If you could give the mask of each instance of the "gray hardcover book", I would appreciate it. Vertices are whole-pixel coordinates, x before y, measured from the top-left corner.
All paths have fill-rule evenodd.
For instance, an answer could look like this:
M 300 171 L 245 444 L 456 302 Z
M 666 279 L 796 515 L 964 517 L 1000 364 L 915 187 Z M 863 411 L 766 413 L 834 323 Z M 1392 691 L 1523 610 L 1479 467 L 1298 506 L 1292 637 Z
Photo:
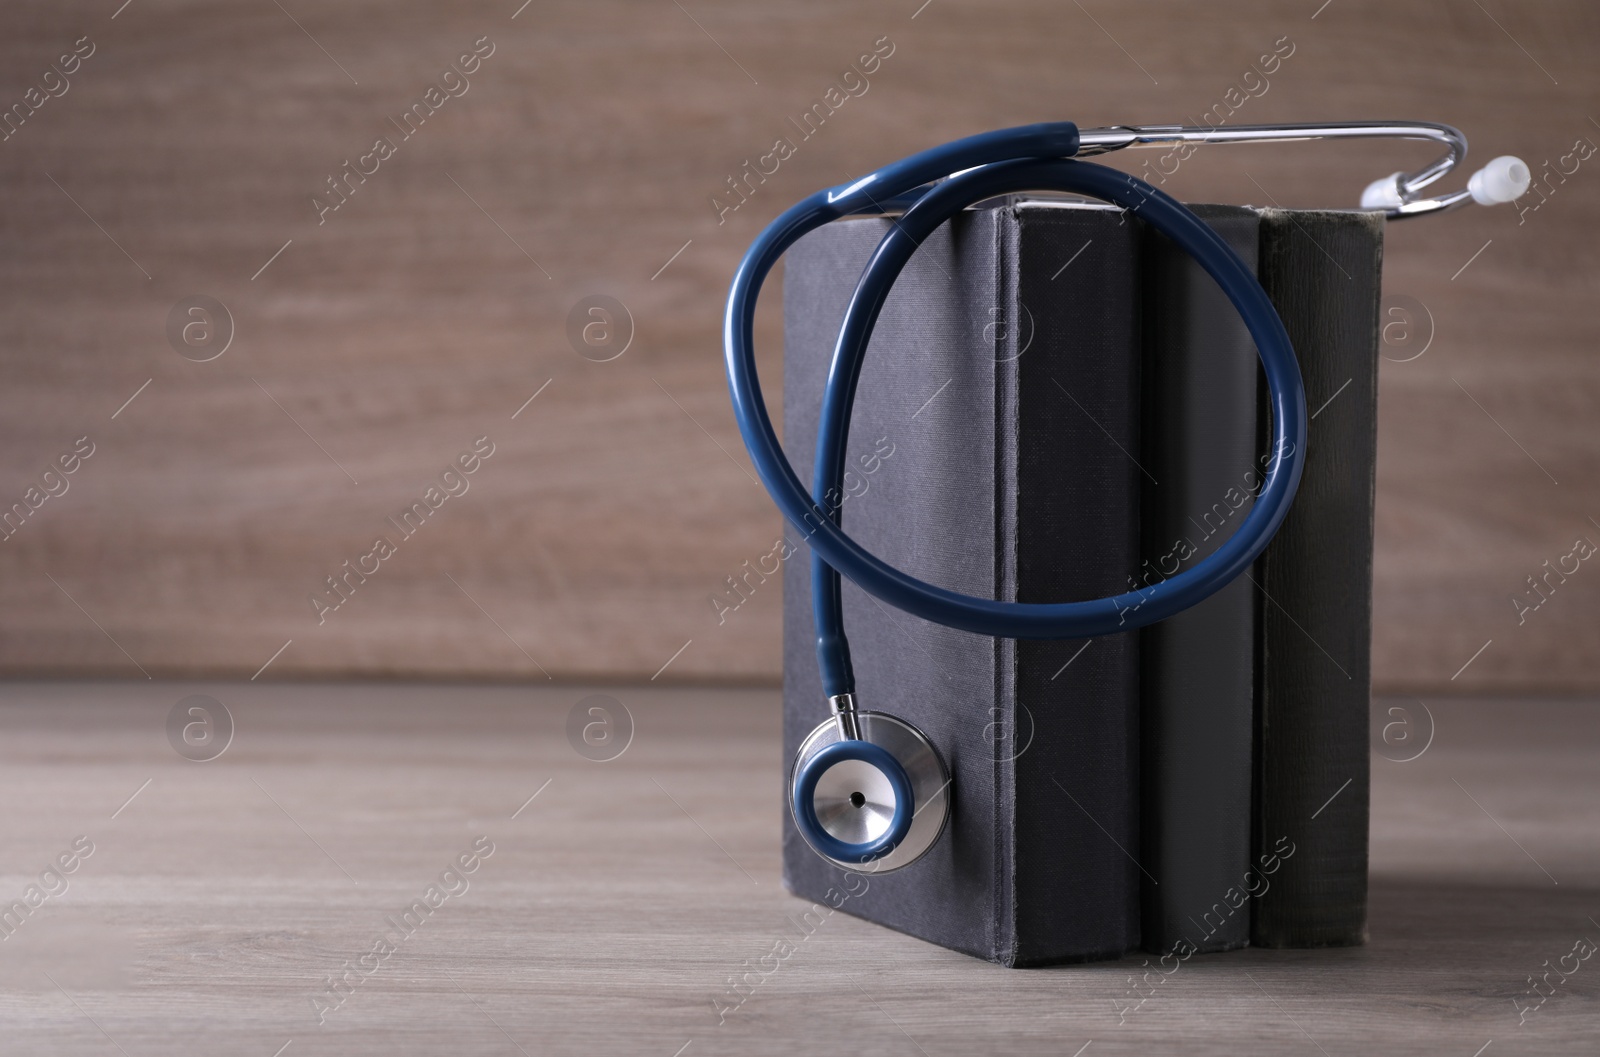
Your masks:
M 1198 605 L 1141 632 L 1141 860 L 1144 867 L 1142 938 L 1147 951 L 1224 951 L 1248 945 L 1250 912 L 1237 897 L 1251 863 L 1254 668 L 1256 624 L 1254 587 L 1242 577 Z M 1258 352 L 1239 314 L 1209 275 L 1186 252 L 1147 228 L 1143 251 L 1145 380 L 1141 458 L 1145 468 L 1142 516 L 1144 561 L 1139 580 L 1154 583 L 1193 566 L 1216 550 L 1246 516 L 1261 485 L 1263 467 L 1257 461 Z M 1260 218 L 1248 207 L 1198 205 L 1192 207 L 1253 269 L 1256 265 Z
M 872 341 L 856 402 L 842 522 L 863 545 L 913 575 L 967 594 L 1028 601 L 1087 599 L 1124 590 L 1138 563 L 1138 238 L 1136 226 L 1107 208 L 1023 202 L 962 214 L 928 239 L 894 287 Z M 1004 642 L 932 625 L 879 604 L 846 581 L 843 596 L 861 707 L 894 713 L 931 737 L 951 771 L 952 813 L 946 833 L 924 860 L 897 872 L 849 880 L 805 845 L 785 814 L 784 881 L 794 893 L 966 953 L 1014 966 L 1117 956 L 1138 945 L 1138 637 L 1129 632 L 1086 642 Z M 888 220 L 862 219 L 828 225 L 793 247 L 785 265 L 785 447 L 801 478 L 809 481 L 821 393 L 843 309 Z M 809 551 L 792 526 L 785 576 L 785 773 L 803 737 L 828 714 L 816 672 L 809 586 Z
M 1377 213 L 1262 210 L 1259 274 L 1288 330 L 1304 376 L 1310 422 L 1304 474 L 1289 516 L 1255 568 L 1259 596 L 1256 851 L 1264 891 L 1254 902 L 1251 943 L 1267 947 L 1316 947 L 1361 944 L 1366 938 L 1371 603 L 1379 305 L 1383 218 Z

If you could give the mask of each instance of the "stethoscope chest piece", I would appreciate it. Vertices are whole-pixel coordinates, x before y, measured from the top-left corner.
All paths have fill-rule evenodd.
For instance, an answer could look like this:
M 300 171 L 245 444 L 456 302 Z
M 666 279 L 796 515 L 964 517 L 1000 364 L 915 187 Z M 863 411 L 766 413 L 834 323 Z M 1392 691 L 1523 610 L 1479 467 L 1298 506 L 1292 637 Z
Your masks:
M 880 873 L 900 869 L 918 860 L 936 843 L 947 822 L 950 806 L 949 776 L 941 757 L 926 736 L 916 727 L 885 713 L 865 711 L 854 714 L 860 737 L 846 739 L 836 718 L 827 720 L 811 731 L 797 752 L 790 771 L 791 810 L 801 834 L 818 854 L 841 867 Z

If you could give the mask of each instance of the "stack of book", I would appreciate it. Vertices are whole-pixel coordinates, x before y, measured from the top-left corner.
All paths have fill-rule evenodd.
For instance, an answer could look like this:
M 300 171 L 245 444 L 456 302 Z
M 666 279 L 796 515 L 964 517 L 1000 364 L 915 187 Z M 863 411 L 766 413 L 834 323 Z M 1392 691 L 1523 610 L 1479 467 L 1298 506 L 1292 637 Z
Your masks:
M 1255 269 L 1284 322 L 1301 365 L 1311 417 L 1303 481 L 1285 524 L 1251 572 L 1191 610 L 1151 627 L 1086 640 L 998 641 L 930 624 L 880 604 L 845 582 L 845 612 L 861 707 L 893 713 L 929 734 L 952 772 L 953 810 L 945 836 L 921 862 L 874 879 L 848 911 L 933 942 L 1013 967 L 1117 957 L 1136 949 L 1165 953 L 1361 944 L 1366 936 L 1369 668 L 1381 214 L 1198 206 L 1195 211 Z M 1024 602 L 1086 600 L 1157 582 L 1205 558 L 1243 521 L 1272 457 L 1257 353 L 1240 319 L 1214 282 L 1180 250 L 1119 209 L 1066 200 L 1016 199 L 963 213 L 926 241 L 898 280 L 872 339 L 853 414 L 850 459 L 877 467 L 841 504 L 843 526 L 867 548 L 912 575 L 967 594 Z M 809 480 L 818 409 L 839 322 L 865 262 L 891 221 L 867 217 L 828 225 L 797 243 L 785 260 L 785 447 L 802 480 Z M 792 528 L 785 577 L 785 759 L 826 713 L 812 650 L 808 547 Z M 812 853 L 786 819 L 785 883 L 796 895 L 821 901 L 840 871 Z

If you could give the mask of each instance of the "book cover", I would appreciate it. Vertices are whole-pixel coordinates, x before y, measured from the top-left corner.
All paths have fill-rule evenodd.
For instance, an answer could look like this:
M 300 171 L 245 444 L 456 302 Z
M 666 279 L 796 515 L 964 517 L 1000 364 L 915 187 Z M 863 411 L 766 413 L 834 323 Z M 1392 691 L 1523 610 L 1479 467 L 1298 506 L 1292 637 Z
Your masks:
M 1138 228 L 1114 209 L 1025 201 L 963 213 L 928 239 L 901 275 L 874 334 L 855 405 L 842 522 L 864 546 L 911 574 L 966 594 L 1029 601 L 1086 599 L 1122 590 L 1138 565 Z M 1017 966 L 1117 956 L 1138 945 L 1138 636 L 1129 632 L 1086 642 L 1010 642 L 942 628 L 884 606 L 845 581 L 844 606 L 862 708 L 896 714 L 931 737 L 951 771 L 952 812 L 946 834 L 924 859 L 901 871 L 852 879 L 808 849 L 785 816 L 785 884 L 796 894 L 978 957 Z M 792 248 L 785 264 L 785 447 L 802 479 L 809 479 L 820 398 L 843 309 L 888 220 L 859 218 L 818 229 Z M 792 526 L 785 528 L 794 550 L 785 567 L 785 773 L 802 738 L 828 715 L 816 671 L 809 594 L 809 550 Z

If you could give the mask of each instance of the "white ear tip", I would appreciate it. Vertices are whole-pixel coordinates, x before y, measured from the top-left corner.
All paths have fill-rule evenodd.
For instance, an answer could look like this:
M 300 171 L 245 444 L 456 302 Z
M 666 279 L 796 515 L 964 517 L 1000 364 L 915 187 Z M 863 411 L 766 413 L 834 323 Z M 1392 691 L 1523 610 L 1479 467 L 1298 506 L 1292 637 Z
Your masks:
M 1469 192 L 1476 203 L 1487 205 L 1499 204 L 1514 201 L 1528 190 L 1531 180 L 1530 170 L 1525 162 L 1515 156 L 1505 155 L 1494 159 L 1470 177 L 1468 184 Z
M 1363 191 L 1360 202 L 1362 210 L 1386 210 L 1396 208 L 1402 204 L 1399 189 L 1399 178 L 1404 174 L 1397 172 L 1369 184 Z

